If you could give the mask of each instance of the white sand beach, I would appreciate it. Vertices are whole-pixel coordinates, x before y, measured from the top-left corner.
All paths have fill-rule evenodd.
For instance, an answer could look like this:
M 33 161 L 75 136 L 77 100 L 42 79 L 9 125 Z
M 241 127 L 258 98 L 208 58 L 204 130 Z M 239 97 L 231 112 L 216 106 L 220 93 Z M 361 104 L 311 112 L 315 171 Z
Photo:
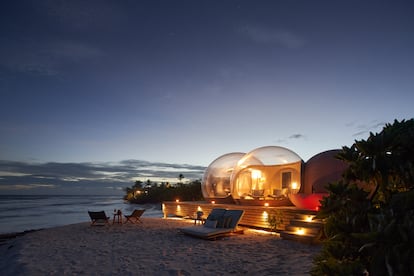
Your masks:
M 206 241 L 181 234 L 178 230 L 179 227 L 191 225 L 191 220 L 153 218 L 142 218 L 143 223 L 105 226 L 90 226 L 89 222 L 75 224 L 32 232 L 6 241 L 0 244 L 0 270 L 2 275 L 307 275 L 312 266 L 313 257 L 320 251 L 320 246 L 308 245 L 280 239 L 278 235 L 258 232 L 253 230 L 246 229 L 243 234 L 237 234 L 214 241 Z

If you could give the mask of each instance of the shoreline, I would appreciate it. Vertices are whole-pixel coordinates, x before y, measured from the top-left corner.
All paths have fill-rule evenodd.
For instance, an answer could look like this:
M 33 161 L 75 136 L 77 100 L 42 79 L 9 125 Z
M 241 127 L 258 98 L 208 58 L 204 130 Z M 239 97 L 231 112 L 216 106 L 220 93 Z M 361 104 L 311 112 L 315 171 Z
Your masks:
M 0 246 L 6 241 L 12 239 L 26 235 L 26 234 L 46 229 L 48 228 L 42 228 L 38 229 L 34 229 L 26 230 L 21 232 L 17 232 L 7 233 L 0 234 Z
M 241 274 L 256 275 L 307 275 L 312 266 L 313 257 L 320 251 L 320 246 L 308 245 L 282 239 L 277 235 L 266 232 L 245 228 L 244 234 L 237 234 L 214 241 L 207 241 L 187 236 L 179 232 L 178 228 L 194 224 L 192 220 L 169 218 L 152 218 L 144 217 L 141 223 L 133 224 L 98 226 L 90 226 L 90 222 L 86 222 L 26 232 L 9 239 L 0 245 L 0 251 L 3 257 L 0 261 L 0 269 L 4 275 L 59 275 L 66 274 L 111 275 L 125 274 L 130 275 L 237 275 Z
M 0 206 L 3 211 L 0 215 L 0 235 L 12 234 L 32 230 L 55 227 L 70 224 L 84 222 L 90 220 L 87 211 L 105 211 L 110 217 L 114 209 L 120 209 L 123 213 L 128 214 L 136 208 L 143 209 L 147 209 L 143 216 L 153 216 L 162 217 L 162 204 L 149 204 L 139 205 L 126 203 L 121 197 L 117 196 L 75 195 L 40 195 L 24 195 L 26 196 L 12 195 L 8 196 L 0 195 Z

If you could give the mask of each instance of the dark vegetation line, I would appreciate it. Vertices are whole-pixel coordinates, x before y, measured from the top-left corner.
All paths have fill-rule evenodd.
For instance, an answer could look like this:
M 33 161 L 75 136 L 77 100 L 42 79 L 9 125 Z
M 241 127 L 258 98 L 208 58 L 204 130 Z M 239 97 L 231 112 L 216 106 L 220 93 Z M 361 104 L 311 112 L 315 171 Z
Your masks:
M 201 180 L 194 180 L 189 183 L 184 184 L 180 182 L 176 184 L 172 185 L 168 183 L 161 183 L 151 182 L 149 179 L 147 182 L 137 181 L 135 183 L 132 187 L 126 189 L 126 194 L 124 197 L 124 199 L 131 203 L 142 204 L 153 203 L 160 203 L 164 201 L 173 201 L 177 199 L 181 201 L 198 201 L 203 200 L 203 196 L 201 190 Z

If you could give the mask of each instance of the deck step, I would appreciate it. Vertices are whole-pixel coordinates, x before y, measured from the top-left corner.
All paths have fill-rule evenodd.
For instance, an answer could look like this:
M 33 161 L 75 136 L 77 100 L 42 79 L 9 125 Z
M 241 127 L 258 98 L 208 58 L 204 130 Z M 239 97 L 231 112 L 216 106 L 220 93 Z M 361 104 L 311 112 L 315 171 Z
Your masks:
M 294 219 L 290 220 L 290 225 L 300 227 L 305 227 L 312 228 L 310 227 L 317 228 L 321 228 L 324 224 L 323 222 L 319 220 L 317 222 L 316 220 L 310 221 L 297 219 Z
M 318 236 L 306 234 L 300 235 L 295 232 L 289 231 L 281 231 L 280 233 L 280 237 L 283 239 L 295 241 L 304 243 L 309 244 L 316 244 L 320 243 L 320 240 Z
M 323 233 L 324 221 L 319 219 L 314 219 L 315 213 L 305 212 L 295 214 L 294 218 L 290 219 L 289 223 L 284 230 L 280 232 L 280 236 L 284 239 L 296 241 L 309 244 L 315 244 L 320 242 Z

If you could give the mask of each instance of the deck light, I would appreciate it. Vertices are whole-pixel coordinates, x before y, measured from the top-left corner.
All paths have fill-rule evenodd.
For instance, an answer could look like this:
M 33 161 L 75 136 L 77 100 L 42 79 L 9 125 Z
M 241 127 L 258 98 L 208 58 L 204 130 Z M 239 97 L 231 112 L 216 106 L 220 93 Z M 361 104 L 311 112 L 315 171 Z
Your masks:
M 309 215 L 308 215 L 305 220 L 309 222 L 311 222 L 313 220 L 313 216 Z
M 305 233 L 304 229 L 303 228 L 299 228 L 296 230 L 296 234 L 299 235 L 304 235 Z

